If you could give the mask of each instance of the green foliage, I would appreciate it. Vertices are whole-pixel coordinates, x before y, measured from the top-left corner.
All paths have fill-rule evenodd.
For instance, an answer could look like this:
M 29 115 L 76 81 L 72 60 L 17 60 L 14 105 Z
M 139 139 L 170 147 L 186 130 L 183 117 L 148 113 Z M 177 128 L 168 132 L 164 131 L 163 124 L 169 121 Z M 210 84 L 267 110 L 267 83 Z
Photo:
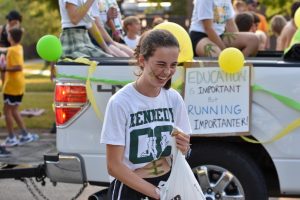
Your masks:
M 259 0 L 260 4 L 265 6 L 267 19 L 271 19 L 272 17 L 273 16 L 277 14 L 281 14 L 284 16 L 289 17 L 291 12 L 291 5 L 295 2 L 297 2 L 294 0 Z
M 172 3 L 172 9 L 171 14 L 178 15 L 186 16 L 187 12 L 187 8 L 186 8 L 188 0 L 173 0 L 169 1 Z
M 60 31 L 61 24 L 60 22 L 60 18 L 58 6 L 58 1 L 54 0 L 0 0 L 0 24 L 5 24 L 6 22 L 5 17 L 10 10 L 16 10 L 20 12 L 23 17 L 22 26 L 25 30 L 25 33 L 22 42 L 25 48 L 30 46 L 34 46 L 40 37 L 47 34 L 53 34 L 58 36 Z M 34 52 L 34 48 L 30 50 Z

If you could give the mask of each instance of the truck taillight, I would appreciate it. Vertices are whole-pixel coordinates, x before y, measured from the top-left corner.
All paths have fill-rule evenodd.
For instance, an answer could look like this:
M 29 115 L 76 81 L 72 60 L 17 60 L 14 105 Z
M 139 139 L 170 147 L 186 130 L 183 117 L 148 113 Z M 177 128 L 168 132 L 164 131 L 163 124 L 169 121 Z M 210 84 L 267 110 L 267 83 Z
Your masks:
M 86 106 L 87 100 L 86 87 L 82 84 L 77 84 L 57 83 L 55 89 L 55 108 L 56 122 L 57 126 L 60 126 L 65 124 L 71 120 L 77 113 L 81 111 L 85 104 Z
M 56 107 L 55 110 L 56 120 L 56 124 L 58 125 L 62 125 L 69 121 L 75 114 L 81 110 L 80 106 L 79 108 L 68 108 Z
M 58 102 L 77 103 L 86 103 L 87 99 L 86 91 L 86 87 L 81 85 L 57 85 L 55 89 L 55 101 Z

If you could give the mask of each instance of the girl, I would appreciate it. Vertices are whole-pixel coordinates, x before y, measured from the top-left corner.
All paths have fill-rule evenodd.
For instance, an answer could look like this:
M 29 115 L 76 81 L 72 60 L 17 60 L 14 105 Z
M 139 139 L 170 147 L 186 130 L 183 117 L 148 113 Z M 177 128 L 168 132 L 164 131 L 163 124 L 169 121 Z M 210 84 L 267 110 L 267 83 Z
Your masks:
M 106 144 L 107 160 L 108 172 L 114 179 L 111 183 L 108 193 L 108 199 L 137 200 L 148 198 L 153 199 L 160 199 L 159 189 L 158 187 L 161 182 L 168 179 L 170 172 L 170 166 L 167 160 L 170 156 L 171 152 L 171 145 L 170 140 L 173 127 L 178 127 L 185 133 L 190 133 L 191 130 L 184 102 L 182 98 L 178 92 L 170 88 L 171 82 L 171 78 L 176 70 L 177 60 L 179 53 L 179 47 L 178 42 L 174 36 L 169 32 L 164 30 L 152 30 L 143 34 L 135 51 L 135 56 L 141 70 L 139 78 L 134 82 L 125 86 L 114 95 L 110 100 L 107 107 L 101 137 L 101 143 Z M 186 134 L 180 133 L 175 136 L 178 149 L 185 154 L 190 150 L 189 145 L 190 137 Z

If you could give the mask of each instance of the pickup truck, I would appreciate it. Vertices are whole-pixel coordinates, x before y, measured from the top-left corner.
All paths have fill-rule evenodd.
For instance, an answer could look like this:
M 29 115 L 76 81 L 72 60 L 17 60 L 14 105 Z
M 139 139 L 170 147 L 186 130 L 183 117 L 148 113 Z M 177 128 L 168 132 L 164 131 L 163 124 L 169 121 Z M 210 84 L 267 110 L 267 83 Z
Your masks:
M 192 152 L 188 160 L 207 200 L 220 199 L 232 199 L 265 200 L 270 196 L 287 196 L 300 197 L 300 153 L 299 149 L 300 139 L 300 130 L 297 123 L 300 107 L 287 106 L 280 97 L 286 97 L 291 104 L 298 105 L 300 101 L 300 81 L 299 77 L 300 71 L 299 62 L 284 62 L 281 57 L 258 57 L 254 58 L 247 58 L 245 62 L 253 65 L 251 85 L 259 85 L 273 92 L 252 91 L 250 108 L 251 112 L 249 137 L 253 142 L 247 141 L 238 135 L 227 135 L 220 137 L 213 134 L 191 136 Z M 136 79 L 135 73 L 137 68 L 133 60 L 117 58 L 106 58 L 99 60 L 98 66 L 75 62 L 60 62 L 56 64 L 57 75 L 54 102 L 56 116 L 57 132 L 56 140 L 58 153 L 45 155 L 43 164 L 25 177 L 46 175 L 52 182 L 62 182 L 83 184 L 87 183 L 100 186 L 108 186 L 110 180 L 106 167 L 105 145 L 100 144 L 100 137 L 103 118 L 107 103 L 110 97 L 124 85 Z M 285 136 L 272 140 L 270 140 L 287 127 L 289 129 Z M 174 78 L 182 77 L 184 73 L 184 67 L 179 66 Z M 211 59 L 194 58 L 202 61 L 215 62 Z

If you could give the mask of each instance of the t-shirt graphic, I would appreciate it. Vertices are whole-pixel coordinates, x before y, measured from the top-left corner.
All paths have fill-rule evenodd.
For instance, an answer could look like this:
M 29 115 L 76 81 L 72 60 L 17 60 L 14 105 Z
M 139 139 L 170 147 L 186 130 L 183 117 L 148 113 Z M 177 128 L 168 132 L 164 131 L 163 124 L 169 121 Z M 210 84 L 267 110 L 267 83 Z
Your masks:
M 158 159 L 162 156 L 169 156 L 171 152 L 170 137 L 173 127 L 172 123 L 174 122 L 173 113 L 173 108 L 158 108 L 144 111 L 140 111 L 131 115 L 131 120 L 130 141 L 129 160 L 133 163 L 138 164 L 147 162 Z
M 224 5 L 214 5 L 214 23 L 221 24 L 225 24 L 226 22 L 229 18 L 228 14 L 230 9 L 229 8 L 227 4 L 222 4 Z

